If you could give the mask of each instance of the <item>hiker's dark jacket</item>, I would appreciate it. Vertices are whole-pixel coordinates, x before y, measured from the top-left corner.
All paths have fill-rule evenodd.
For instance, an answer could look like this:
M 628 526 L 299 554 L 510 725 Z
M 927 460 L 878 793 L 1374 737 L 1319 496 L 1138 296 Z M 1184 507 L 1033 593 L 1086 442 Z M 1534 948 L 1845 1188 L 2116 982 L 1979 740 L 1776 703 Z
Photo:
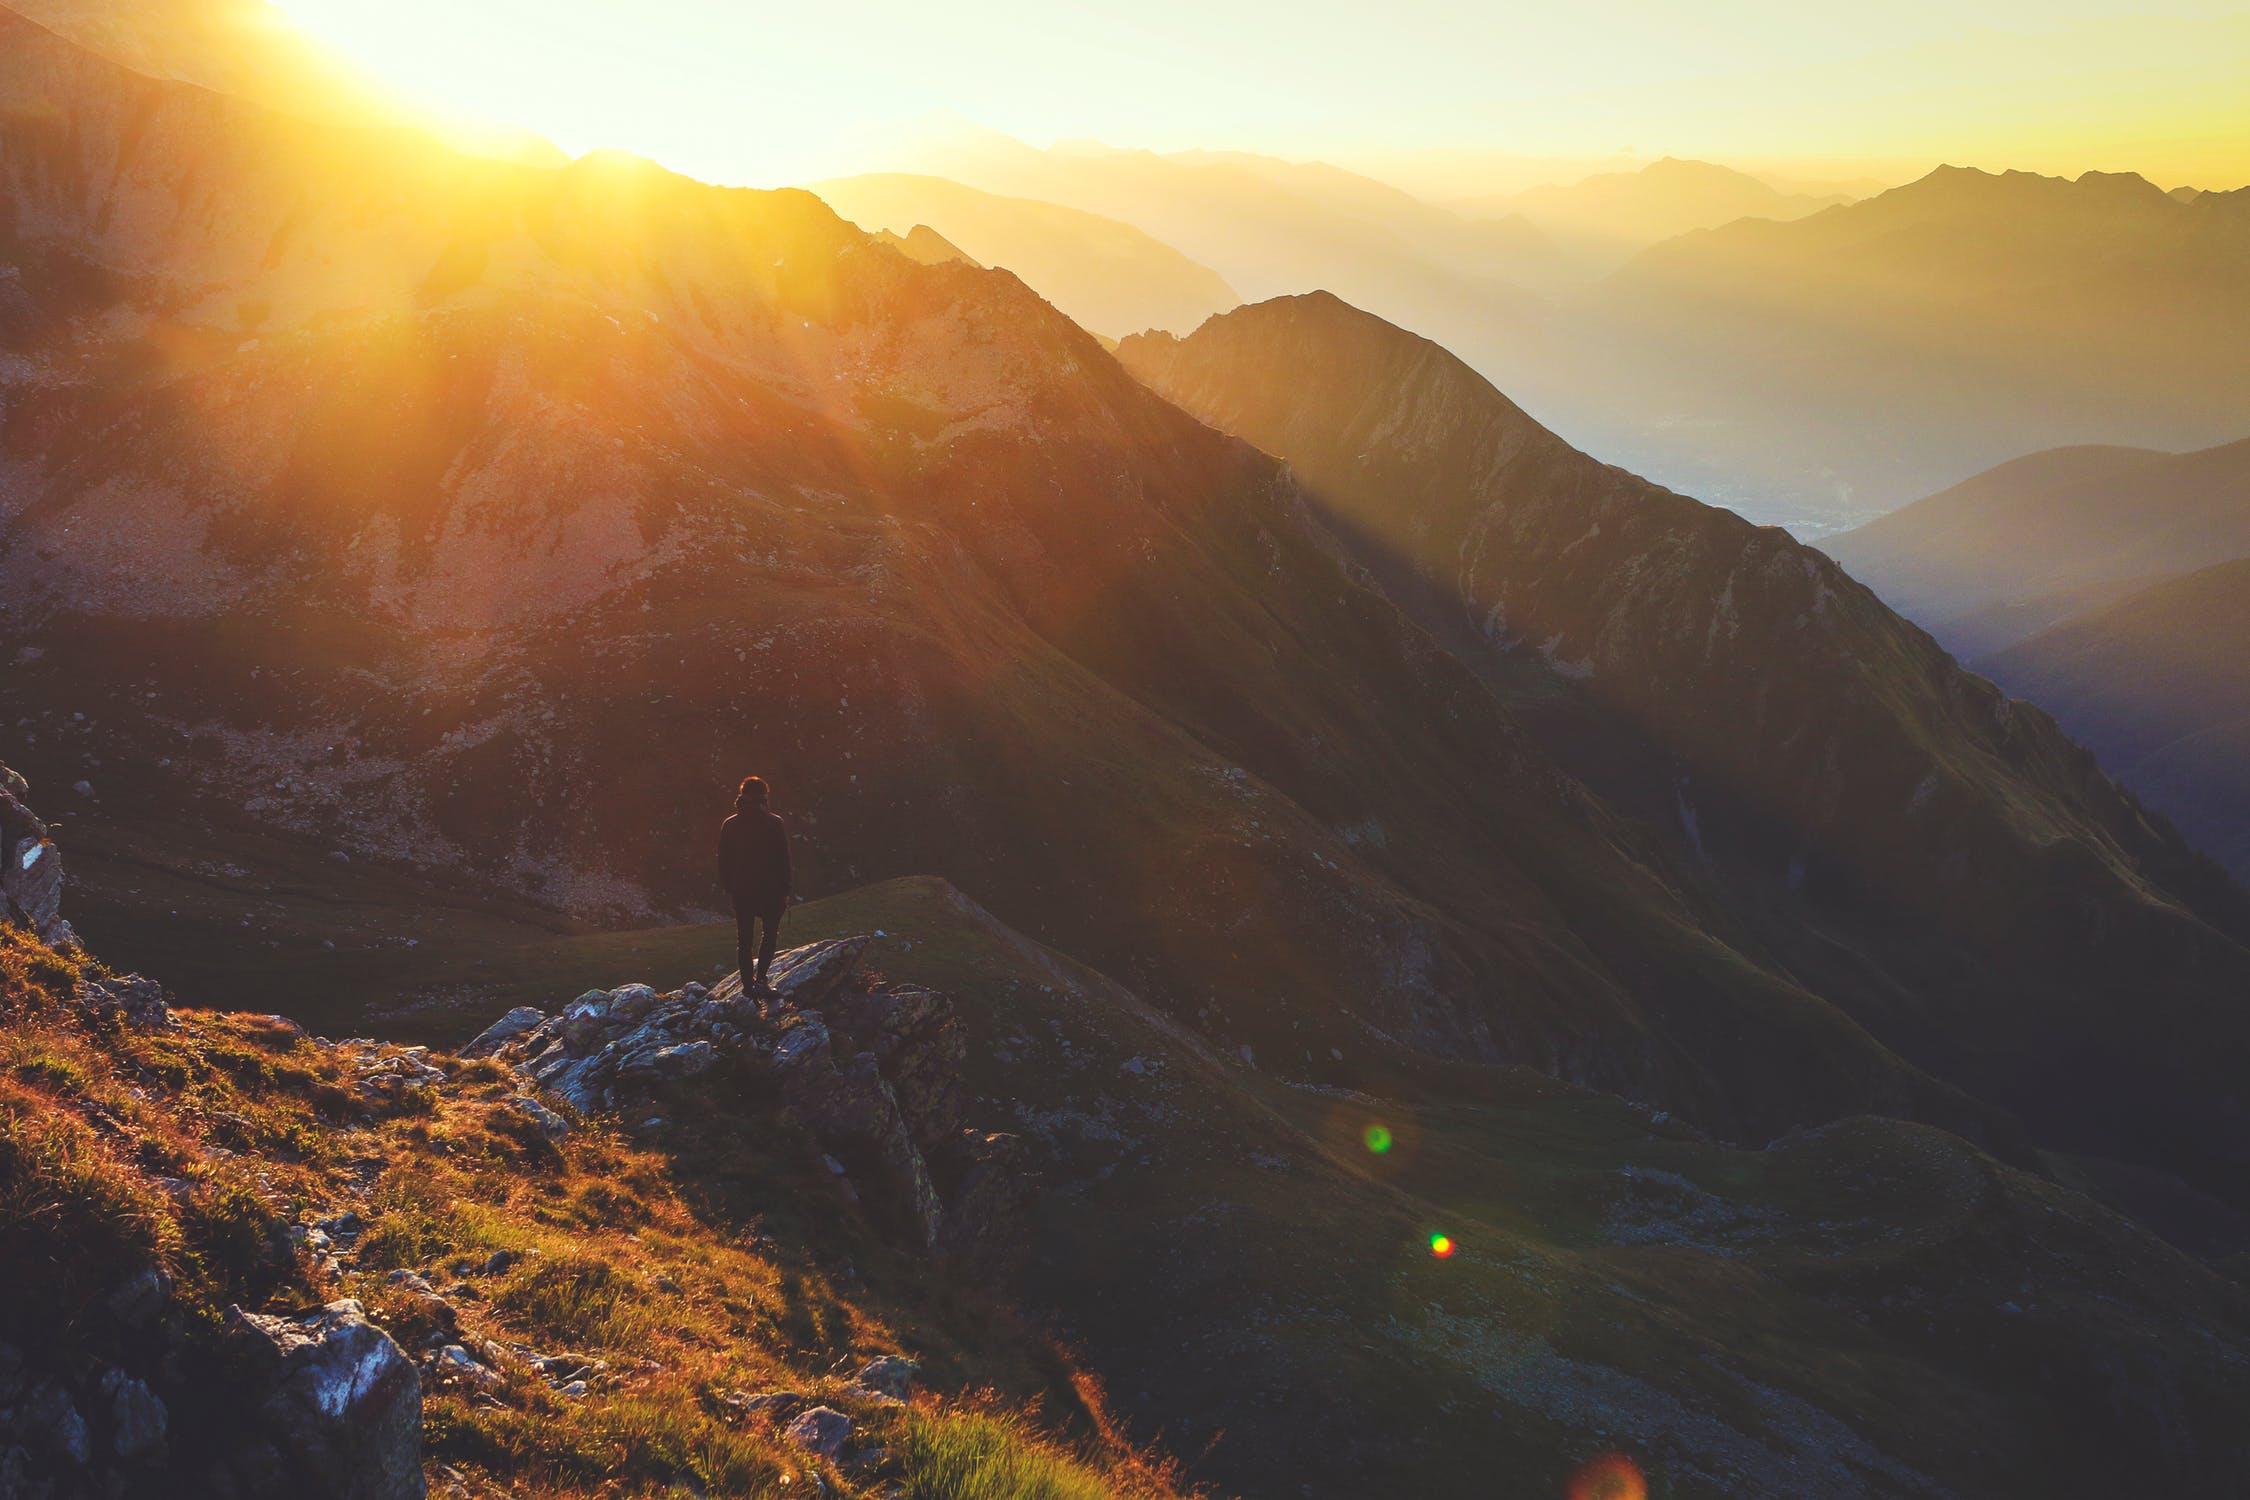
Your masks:
M 718 853 L 720 881 L 741 908 L 753 911 L 781 911 L 791 891 L 791 863 L 786 824 L 769 810 L 758 808 L 739 810 L 721 825 Z

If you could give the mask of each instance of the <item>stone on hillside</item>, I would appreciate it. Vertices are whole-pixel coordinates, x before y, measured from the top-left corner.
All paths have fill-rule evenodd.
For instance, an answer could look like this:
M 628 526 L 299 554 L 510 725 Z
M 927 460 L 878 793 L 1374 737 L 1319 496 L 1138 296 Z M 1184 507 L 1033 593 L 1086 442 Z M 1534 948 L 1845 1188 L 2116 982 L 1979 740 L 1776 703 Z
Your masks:
M 568 1134 L 571 1127 L 564 1117 L 528 1094 L 510 1095 L 503 1103 L 507 1107 L 522 1115 L 536 1126 L 545 1139 L 551 1142 L 558 1141 Z
M 855 1378 L 859 1387 L 892 1400 L 904 1401 L 908 1396 L 913 1379 L 919 1372 L 919 1365 L 913 1361 L 896 1355 L 874 1358 L 862 1366 Z
M 935 1249 L 941 1258 L 961 1272 L 984 1279 L 998 1280 L 1011 1274 L 1026 1251 L 1023 1219 L 1034 1185 L 1018 1138 L 1007 1134 L 971 1135 L 962 1136 L 967 1165 L 951 1183 Z
M 834 1459 L 851 1437 L 852 1423 L 849 1417 L 826 1406 L 816 1406 L 798 1415 L 785 1429 L 784 1434 L 790 1441 L 810 1454 L 826 1459 Z
M 461 1049 L 460 1055 L 469 1058 L 479 1058 L 492 1055 L 509 1042 L 533 1029 L 546 1019 L 544 1012 L 530 1006 L 521 1006 L 510 1010 Z
M 717 1050 L 710 1041 L 697 1040 L 688 1042 L 652 1046 L 633 1053 L 619 1066 L 619 1082 L 645 1083 L 678 1081 L 697 1076 L 715 1066 L 718 1060 Z
M 92 1449 L 86 1420 L 62 1386 L 49 1378 L 35 1387 L 23 1404 L 14 1424 L 49 1461 L 83 1470 L 92 1460 Z
M 773 1065 L 787 1076 L 825 1071 L 830 1062 L 830 1035 L 824 1023 L 817 1018 L 804 1017 L 795 1025 L 784 1031 L 774 1047 Z
M 421 1500 L 425 1493 L 421 1462 L 422 1435 L 420 1379 L 413 1364 L 382 1329 L 367 1321 L 359 1302 L 345 1298 L 300 1317 L 270 1317 L 230 1308 L 227 1316 L 235 1339 L 265 1381 L 265 1393 L 255 1409 L 284 1461 L 297 1492 L 339 1500 Z
M 138 1331 L 151 1326 L 169 1305 L 173 1284 L 171 1276 L 160 1267 L 150 1265 L 132 1273 L 109 1293 L 107 1304 L 110 1312 L 124 1328 Z
M 107 1401 L 111 1451 L 119 1461 L 131 1463 L 154 1457 L 167 1434 L 167 1409 L 144 1382 L 126 1375 L 122 1370 L 111 1369 L 102 1376 L 96 1388 Z
M 800 1010 L 819 1006 L 855 972 L 871 938 L 863 934 L 844 938 L 823 940 L 777 954 L 767 977 L 775 996 L 766 1003 L 778 1002 Z M 739 1000 L 744 994 L 741 976 L 737 971 L 722 978 L 709 994 L 717 1000 Z
M 62 946 L 74 939 L 68 924 L 61 916 L 62 858 L 50 839 L 47 827 L 28 809 L 29 786 L 20 775 L 0 764 L 0 920 L 23 923 L 44 941 Z
M 79 979 L 76 994 L 78 1004 L 97 1013 L 113 1013 L 129 1024 L 146 1027 L 162 1027 L 170 1024 L 171 1018 L 164 987 L 155 981 L 136 974 L 110 979 Z

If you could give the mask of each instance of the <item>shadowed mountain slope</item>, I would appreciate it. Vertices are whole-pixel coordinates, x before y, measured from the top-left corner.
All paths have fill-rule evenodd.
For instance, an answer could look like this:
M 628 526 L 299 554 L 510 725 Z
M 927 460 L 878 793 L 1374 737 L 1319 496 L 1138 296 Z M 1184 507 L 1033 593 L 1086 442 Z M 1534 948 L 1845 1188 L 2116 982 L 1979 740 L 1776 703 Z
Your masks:
M 1185 342 L 1152 336 L 1121 347 L 1126 364 L 1189 411 L 1286 459 L 1389 593 L 1490 681 L 1515 688 L 1559 760 L 1617 806 L 1670 829 L 1685 862 L 1809 986 L 1909 1057 L 2072 1138 L 2096 1114 L 2127 1135 L 2200 1097 L 2155 1133 L 2192 1155 L 2230 1134 L 2226 1084 L 2188 1033 L 2242 1047 L 2250 1014 L 2231 987 L 2245 971 L 2243 894 L 2114 786 L 2044 715 L 1968 673 L 1813 549 L 1589 459 L 1545 431 L 1449 353 L 1323 294 L 1256 305 L 1215 320 Z
M 2242 879 L 2250 879 L 2250 642 L 2250 559 L 2239 559 L 2171 579 L 2036 634 L 1978 664 L 2004 686 L 2038 702 L 2098 755 L 2107 769 L 2171 819 Z
M 1828 522 L 1904 504 L 1964 474 L 2038 448 L 2094 442 L 2189 450 L 2238 437 L 2250 385 L 2250 193 L 2206 193 L 2184 203 L 2132 174 L 2089 174 L 2075 180 L 1944 167 L 1917 182 L 1784 224 L 1750 219 L 1657 245 L 1598 287 L 1586 304 L 1607 403 L 1588 407 L 1620 441 L 1602 448 L 1635 461 L 1644 451 L 1671 455 L 1663 474 L 1707 474 L 1777 502 L 1825 505 Z
M 1964 659 L 1977 659 L 2068 618 L 2116 600 L 2149 583 L 2250 553 L 2250 439 L 2196 452 L 2172 454 L 2130 448 L 2070 447 L 2027 455 L 1821 544 L 1826 551 Z
M 867 229 L 903 232 L 916 223 L 927 224 L 978 262 L 1010 270 L 1087 329 L 1114 336 L 1154 327 L 1186 331 L 1240 301 L 1219 275 L 1127 224 L 1049 203 L 984 193 L 941 178 L 901 174 L 871 174 L 808 185 L 843 216 Z
M 0 60 L 15 345 L 0 443 L 8 714 L 32 721 L 25 761 L 66 785 L 85 776 L 93 726 L 138 743 L 153 774 L 95 788 L 89 823 L 187 822 L 184 847 L 246 847 L 246 830 L 476 881 L 598 921 L 694 910 L 713 899 L 706 834 L 715 794 L 752 763 L 783 787 L 812 890 L 923 868 L 978 887 L 1010 920 L 1117 970 L 1227 1044 L 1307 1075 L 1370 1048 L 1524 1062 L 1668 1101 L 1730 1133 L 1763 1134 L 1857 1101 L 2021 1145 L 2011 1122 L 1911 1068 L 1732 939 L 1661 853 L 1557 770 L 1487 689 L 1358 579 L 1277 465 L 1164 404 L 1009 273 L 918 263 L 869 241 L 808 194 L 718 191 L 615 157 L 543 173 L 317 135 L 242 104 L 131 77 L 17 23 Z
M 2229 922 L 2238 895 L 2206 877 L 2037 718 L 1953 673 L 1815 555 L 1569 453 L 1432 348 L 1331 300 L 1298 304 L 1446 379 L 1411 451 L 1493 443 L 1554 475 L 1553 504 L 1510 513 L 1510 547 L 1552 557 L 1544 592 L 1501 600 L 1510 631 L 1545 644 L 1549 686 L 1589 670 L 1612 717 L 1586 723 L 1596 783 L 1613 782 L 1625 816 L 1587 792 L 1525 724 L 1537 719 L 1444 648 L 1367 577 L 1285 472 L 1155 397 L 1013 276 L 920 263 L 871 242 L 806 193 L 722 192 L 619 157 L 538 173 L 357 135 L 323 137 L 246 105 L 135 78 L 16 22 L 0 58 L 17 353 L 8 367 L 3 620 L 15 662 L 0 694 L 39 742 L 24 753 L 68 785 L 98 724 L 167 763 L 148 779 L 97 788 L 92 819 L 200 819 L 222 845 L 244 824 L 355 857 L 438 870 L 615 922 L 711 899 L 704 834 L 714 790 L 754 763 L 786 789 L 814 890 L 912 869 L 963 881 L 1011 921 L 1118 971 L 1227 1046 L 1316 1078 L 1338 1058 L 1393 1050 L 1517 1062 L 1661 1101 L 1738 1138 L 1861 1108 L 1929 1118 L 2022 1154 L 2015 1124 L 1901 1054 L 2031 1109 L 2049 1137 L 2214 1175 L 2245 1128 L 2225 1113 L 2241 1014 L 2212 998 L 2243 960 L 2186 908 Z M 1692 806 L 1745 803 L 1765 886 L 1746 899 L 1696 872 L 1709 851 L 1660 827 Z M 2129 976 L 2163 985 L 2170 1024 L 2124 1047 L 2107 1034 Z M 1650 743 L 1687 761 L 1687 789 L 1596 773 Z M 1603 485 L 1625 497 L 1608 548 L 1575 547 Z M 1812 629 L 1772 659 L 1728 634 L 1802 617 Z M 1726 697 L 1670 687 L 1703 652 L 1724 653 Z M 1832 897 L 1849 926 L 1800 922 L 1794 884 Z M 2107 924 L 2101 952 L 2076 951 L 2088 908 Z M 1661 609 L 1621 608 L 1671 576 Z

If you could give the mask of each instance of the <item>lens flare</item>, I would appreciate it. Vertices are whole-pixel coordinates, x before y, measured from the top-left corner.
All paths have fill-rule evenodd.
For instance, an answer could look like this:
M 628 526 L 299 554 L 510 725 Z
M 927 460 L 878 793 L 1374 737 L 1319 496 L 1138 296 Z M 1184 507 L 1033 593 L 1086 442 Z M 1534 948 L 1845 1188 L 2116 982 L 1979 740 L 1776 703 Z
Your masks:
M 1389 1128 L 1381 1124 L 1370 1124 L 1363 1133 L 1363 1140 L 1367 1150 L 1378 1155 L 1386 1154 L 1391 1149 L 1393 1142 L 1393 1134 Z
M 1436 1233 L 1430 1236 L 1429 1245 L 1430 1251 L 1433 1256 L 1440 1259 L 1450 1258 L 1455 1252 L 1456 1246 L 1455 1242 L 1448 1234 Z
M 1642 1472 L 1632 1459 L 1621 1453 L 1607 1453 L 1592 1459 L 1573 1476 L 1567 1490 L 1568 1500 L 1647 1500 L 1647 1484 Z

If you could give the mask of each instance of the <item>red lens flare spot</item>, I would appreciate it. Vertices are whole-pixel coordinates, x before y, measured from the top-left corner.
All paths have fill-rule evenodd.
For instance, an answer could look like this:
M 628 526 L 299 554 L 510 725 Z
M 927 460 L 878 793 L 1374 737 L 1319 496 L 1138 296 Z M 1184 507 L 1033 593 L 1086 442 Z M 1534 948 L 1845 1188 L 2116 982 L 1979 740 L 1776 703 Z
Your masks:
M 1455 1241 L 1448 1235 L 1441 1233 L 1431 1235 L 1429 1242 L 1430 1253 L 1439 1260 L 1449 1258 L 1455 1253 L 1456 1247 Z
M 1638 1465 L 1630 1458 L 1620 1453 L 1608 1453 L 1596 1457 L 1580 1469 L 1572 1478 L 1567 1489 L 1568 1500 L 1646 1500 L 1648 1492 L 1646 1480 Z

